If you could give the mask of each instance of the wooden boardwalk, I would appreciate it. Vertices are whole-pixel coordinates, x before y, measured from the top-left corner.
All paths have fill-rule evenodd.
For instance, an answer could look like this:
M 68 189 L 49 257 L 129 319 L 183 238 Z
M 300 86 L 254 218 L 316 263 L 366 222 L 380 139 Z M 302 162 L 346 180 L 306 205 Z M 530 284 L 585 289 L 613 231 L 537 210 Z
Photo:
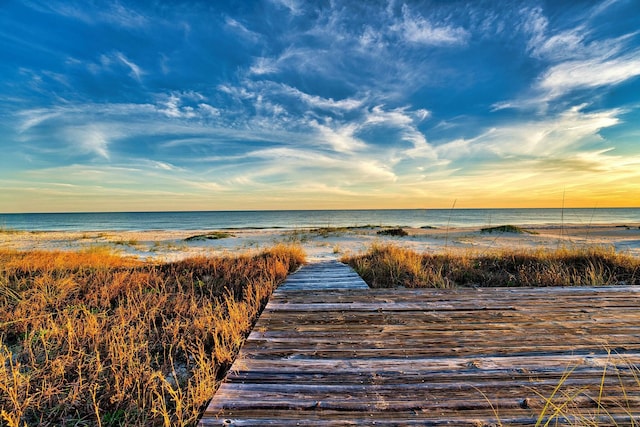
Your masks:
M 227 376 L 205 413 L 200 426 L 327 425 L 458 425 L 463 426 L 534 425 L 545 404 L 543 397 L 553 396 L 556 385 L 573 369 L 556 396 L 573 395 L 573 404 L 560 407 L 566 423 L 589 425 L 586 420 L 599 419 L 599 425 L 628 425 L 640 423 L 640 374 L 633 366 L 640 366 L 640 287 L 575 288 L 488 288 L 449 290 L 369 289 L 350 268 L 336 262 L 306 265 L 275 292 Z M 554 407 L 546 408 L 547 415 L 554 414 Z M 605 393 L 599 391 L 602 382 Z

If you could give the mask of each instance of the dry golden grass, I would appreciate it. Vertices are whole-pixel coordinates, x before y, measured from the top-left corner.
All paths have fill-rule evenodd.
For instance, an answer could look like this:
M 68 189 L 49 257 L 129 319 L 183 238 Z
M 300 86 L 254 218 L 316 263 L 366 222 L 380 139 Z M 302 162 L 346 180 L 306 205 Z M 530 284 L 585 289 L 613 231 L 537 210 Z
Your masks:
M 603 364 L 601 377 L 599 382 L 595 384 L 569 384 L 572 376 L 579 375 L 579 366 L 575 366 L 566 370 L 552 392 L 546 396 L 533 388 L 531 389 L 542 403 L 535 426 L 568 425 L 586 427 L 639 425 L 638 406 L 640 402 L 640 369 L 622 355 L 609 351 L 608 360 Z M 585 407 L 590 408 L 585 412 Z
M 173 263 L 155 264 L 117 256 L 103 250 L 80 252 L 24 252 L 0 251 L 0 425 L 15 427 L 27 425 L 109 426 L 134 425 L 193 425 L 212 396 L 218 381 L 229 366 L 269 295 L 286 276 L 305 260 L 300 247 L 277 246 L 259 254 L 220 258 L 195 258 Z
M 396 246 L 375 244 L 365 254 L 346 257 L 342 260 L 352 266 L 372 288 L 404 286 L 412 288 L 425 287 L 445 288 L 459 286 L 590 286 L 623 284 L 632 285 L 640 285 L 640 259 L 618 253 L 612 248 L 595 247 L 528 250 L 505 250 L 486 252 L 423 254 Z

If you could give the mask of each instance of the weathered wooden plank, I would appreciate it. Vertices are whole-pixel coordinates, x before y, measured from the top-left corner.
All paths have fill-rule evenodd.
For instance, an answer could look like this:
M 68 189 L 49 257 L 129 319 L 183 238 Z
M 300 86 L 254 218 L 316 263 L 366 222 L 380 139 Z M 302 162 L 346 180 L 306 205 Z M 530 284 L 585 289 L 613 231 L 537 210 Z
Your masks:
M 201 426 L 292 426 L 310 425 L 322 427 L 339 426 L 361 426 L 365 425 L 386 426 L 420 426 L 427 427 L 450 426 L 471 427 L 504 425 L 509 426 L 530 426 L 534 424 L 537 417 L 508 410 L 498 409 L 498 416 L 494 415 L 487 416 L 486 411 L 468 411 L 452 413 L 439 412 L 432 414 L 426 414 L 415 411 L 406 411 L 391 413 L 370 412 L 372 413 L 333 411 L 273 411 L 267 416 L 264 411 L 248 412 L 243 411 L 243 418 L 235 418 L 233 414 L 225 418 L 213 418 L 203 419 Z M 584 416 L 567 416 L 557 422 L 553 420 L 550 425 L 595 425 L 605 427 L 613 427 L 629 425 L 637 425 L 640 420 L 640 416 L 635 416 L 613 414 L 588 417 L 589 422 L 585 422 Z M 545 425 L 549 417 L 541 417 L 541 425 Z
M 505 369 L 490 369 L 470 367 L 466 367 L 455 370 L 432 370 L 427 367 L 421 369 L 405 371 L 399 365 L 398 369 L 372 372 L 368 370 L 343 370 L 336 372 L 319 370 L 302 372 L 282 369 L 266 370 L 244 370 L 231 373 L 227 376 L 227 382 L 278 384 L 288 384 L 293 383 L 322 385 L 327 384 L 370 384 L 385 385 L 396 384 L 400 381 L 406 385 L 425 383 L 434 384 L 449 383 L 459 385 L 461 375 L 465 378 L 465 385 L 486 386 L 491 382 L 496 383 L 502 386 L 511 383 L 517 383 L 521 386 L 522 382 L 539 381 L 547 381 L 553 384 L 557 384 L 557 379 L 567 372 L 567 366 L 551 366 Z M 573 367 L 571 380 L 601 378 L 603 371 L 602 367 L 586 366 Z M 623 380 L 632 385 L 635 379 L 629 377 Z M 624 372 L 626 368 L 622 368 L 617 372 Z
M 612 356 L 602 349 L 597 353 L 588 352 L 550 353 L 519 355 L 478 355 L 471 357 L 434 356 L 430 357 L 378 357 L 341 359 L 337 358 L 308 358 L 300 356 L 276 359 L 264 359 L 242 349 L 231 372 L 253 370 L 289 371 L 300 372 L 324 372 L 345 373 L 358 371 L 375 373 L 379 372 L 394 371 L 409 373 L 427 370 L 432 371 L 441 371 L 464 374 L 467 369 L 482 369 L 511 370 L 524 369 L 531 372 L 548 367 L 569 369 L 574 366 L 603 368 L 607 366 L 623 369 L 628 366 L 640 366 L 640 352 Z
M 459 301 L 488 299 L 493 300 L 519 300 L 527 298 L 534 298 L 549 301 L 550 298 L 566 296 L 579 300 L 602 299 L 614 300 L 619 299 L 624 300 L 630 297 L 636 298 L 640 297 L 640 288 L 625 286 L 604 286 L 602 287 L 552 287 L 530 288 L 510 288 L 506 287 L 492 288 L 416 289 L 397 288 L 389 289 L 369 289 L 365 292 L 361 291 L 347 291 L 337 292 L 325 296 L 322 291 L 311 290 L 307 292 L 295 291 L 287 292 L 286 299 L 293 300 L 300 297 L 305 302 L 324 301 L 326 297 L 352 299 L 357 298 L 361 294 L 367 294 L 370 301 L 380 300 L 397 301 L 428 298 L 433 299 L 454 300 Z
M 551 396 L 560 380 L 571 390 L 579 390 L 565 416 L 557 424 L 580 425 L 598 421 L 598 425 L 627 425 L 640 420 L 640 383 L 636 366 L 640 366 L 640 287 L 578 288 L 490 288 L 446 290 L 430 289 L 368 290 L 346 266 L 333 262 L 303 267 L 276 291 L 246 342 L 227 377 L 207 409 L 201 425 L 469 425 L 534 425 L 545 403 L 544 396 Z M 572 374 L 563 380 L 569 369 Z M 598 389 L 604 384 L 604 394 Z

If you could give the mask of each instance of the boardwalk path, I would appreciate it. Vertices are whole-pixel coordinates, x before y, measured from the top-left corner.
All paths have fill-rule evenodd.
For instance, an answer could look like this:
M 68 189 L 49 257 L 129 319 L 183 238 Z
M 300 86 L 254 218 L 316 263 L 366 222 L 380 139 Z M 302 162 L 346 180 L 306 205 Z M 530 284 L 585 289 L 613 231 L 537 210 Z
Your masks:
M 470 425 L 534 425 L 545 403 L 535 390 L 549 397 L 568 369 L 575 368 L 562 389 L 576 394 L 576 410 L 563 408 L 562 413 L 601 417 L 601 425 L 610 425 L 613 418 L 620 425 L 629 425 L 629 414 L 640 420 L 640 384 L 628 367 L 640 363 L 640 289 L 632 287 L 598 288 L 494 288 L 447 290 L 370 290 L 350 268 L 336 262 L 310 264 L 292 276 L 276 291 L 202 419 L 201 426 L 226 425 Z M 600 386 L 606 366 L 605 394 L 598 399 Z M 600 400 L 608 407 L 600 409 L 594 400 Z M 577 425 L 587 424 L 578 418 Z

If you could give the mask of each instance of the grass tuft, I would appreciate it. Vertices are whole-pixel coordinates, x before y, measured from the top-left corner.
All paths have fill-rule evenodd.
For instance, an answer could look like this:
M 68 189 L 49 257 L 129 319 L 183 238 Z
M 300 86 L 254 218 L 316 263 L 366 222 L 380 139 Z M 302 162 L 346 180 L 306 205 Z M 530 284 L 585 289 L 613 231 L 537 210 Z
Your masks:
M 219 231 L 214 231 L 209 233 L 191 236 L 184 239 L 184 241 L 198 241 L 215 240 L 233 237 L 236 237 L 232 234 L 227 232 Z
M 384 235 L 402 237 L 408 236 L 408 234 L 404 229 L 400 228 L 390 228 L 392 229 L 387 229 L 381 230 L 376 233 L 379 235 Z
M 118 256 L 105 250 L 93 249 L 81 252 L 0 251 L 0 425 L 14 426 L 33 425 L 100 425 L 104 426 L 195 425 L 225 371 L 229 366 L 270 293 L 305 260 L 300 247 L 277 246 L 257 254 L 210 258 L 201 257 L 170 263 L 151 263 Z
M 562 248 L 554 250 L 500 250 L 484 253 L 461 253 L 419 254 L 411 250 L 383 244 L 374 244 L 366 254 L 344 257 L 343 261 L 352 266 L 372 288 L 389 287 L 408 287 L 412 288 L 429 287 L 444 288 L 460 286 L 493 286 L 497 287 L 518 286 L 590 286 L 613 285 L 640 285 L 640 259 L 618 253 L 612 248 L 599 247 L 579 248 Z
M 491 233 L 496 232 L 505 233 L 528 234 L 537 234 L 536 232 L 530 231 L 520 227 L 511 225 L 504 225 L 500 226 L 481 228 L 481 233 Z
M 536 395 L 534 399 L 539 401 L 541 406 L 535 426 L 566 425 L 592 426 L 596 427 L 601 426 L 638 425 L 637 408 L 639 403 L 640 381 L 638 376 L 639 368 L 622 355 L 609 352 L 608 358 L 603 365 L 601 379 L 596 383 L 583 383 L 578 386 L 572 377 L 579 377 L 578 366 L 567 369 L 553 389 L 549 394 L 544 394 L 535 388 L 530 388 L 531 392 Z

